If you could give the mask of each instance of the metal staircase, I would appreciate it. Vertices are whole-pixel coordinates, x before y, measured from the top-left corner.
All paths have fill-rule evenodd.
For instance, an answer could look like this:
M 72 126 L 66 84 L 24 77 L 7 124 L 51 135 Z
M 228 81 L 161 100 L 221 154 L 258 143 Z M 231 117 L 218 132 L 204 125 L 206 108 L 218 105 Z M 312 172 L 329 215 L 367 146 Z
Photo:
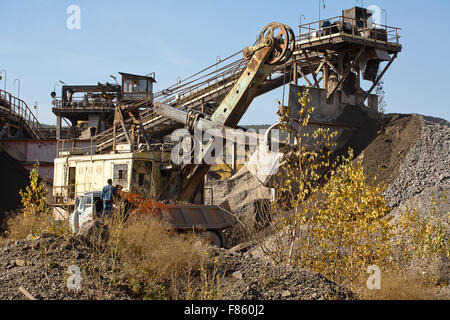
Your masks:
M 10 93 L 0 89 L 0 139 L 10 137 L 15 138 L 46 139 L 48 130 L 47 130 L 41 125 L 33 113 L 24 101 L 10 94 Z

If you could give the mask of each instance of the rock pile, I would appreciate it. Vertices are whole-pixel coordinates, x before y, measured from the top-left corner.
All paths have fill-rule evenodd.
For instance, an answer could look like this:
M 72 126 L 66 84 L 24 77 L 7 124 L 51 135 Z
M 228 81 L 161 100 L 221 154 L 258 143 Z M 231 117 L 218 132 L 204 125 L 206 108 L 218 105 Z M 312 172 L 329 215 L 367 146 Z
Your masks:
M 87 274 L 88 266 L 96 263 L 92 249 L 75 240 L 70 241 L 54 237 L 45 237 L 35 240 L 22 240 L 9 243 L 0 248 L 0 300 L 27 300 L 27 297 L 18 289 L 22 287 L 38 300 L 68 300 L 91 299 L 132 299 L 126 292 L 111 285 L 107 279 L 106 275 L 99 277 L 94 277 Z M 80 272 L 80 290 L 76 290 L 75 287 L 68 286 L 68 282 L 76 269 L 70 269 L 71 266 L 76 266 Z M 105 271 L 111 269 L 106 266 Z
M 280 264 L 272 264 L 259 258 L 254 258 L 247 254 L 221 249 L 217 252 L 218 259 L 218 271 L 226 276 L 222 287 L 224 299 L 241 300 L 329 300 L 355 299 L 353 294 L 339 285 L 327 279 L 320 274 Z
M 431 188 L 437 187 L 442 188 L 450 185 L 450 126 L 442 124 L 430 122 L 422 118 L 421 133 L 415 145 L 409 152 L 400 167 L 397 178 L 394 181 L 386 190 L 385 196 L 390 206 L 395 207 Z

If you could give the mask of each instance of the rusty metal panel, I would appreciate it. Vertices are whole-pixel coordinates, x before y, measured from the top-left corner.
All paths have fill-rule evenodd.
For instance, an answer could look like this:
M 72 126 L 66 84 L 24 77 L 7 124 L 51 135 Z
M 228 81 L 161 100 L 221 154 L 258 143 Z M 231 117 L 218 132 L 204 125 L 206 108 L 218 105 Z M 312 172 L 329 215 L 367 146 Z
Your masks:
M 153 212 L 155 216 L 160 216 L 178 229 L 207 229 L 218 230 L 228 228 L 235 224 L 235 220 L 232 214 L 225 210 L 217 206 L 195 205 L 169 205 L 165 208 L 159 208 L 154 210 Z

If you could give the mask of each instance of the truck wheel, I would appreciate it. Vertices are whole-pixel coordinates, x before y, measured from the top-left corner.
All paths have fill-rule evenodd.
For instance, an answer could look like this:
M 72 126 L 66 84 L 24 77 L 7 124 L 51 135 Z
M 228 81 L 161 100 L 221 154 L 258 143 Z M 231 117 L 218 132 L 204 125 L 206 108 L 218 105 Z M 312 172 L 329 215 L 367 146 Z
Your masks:
M 223 234 L 219 231 L 215 232 L 216 231 L 207 231 L 203 233 L 202 232 L 202 237 L 206 238 L 209 243 L 219 248 L 222 248 L 224 244 Z

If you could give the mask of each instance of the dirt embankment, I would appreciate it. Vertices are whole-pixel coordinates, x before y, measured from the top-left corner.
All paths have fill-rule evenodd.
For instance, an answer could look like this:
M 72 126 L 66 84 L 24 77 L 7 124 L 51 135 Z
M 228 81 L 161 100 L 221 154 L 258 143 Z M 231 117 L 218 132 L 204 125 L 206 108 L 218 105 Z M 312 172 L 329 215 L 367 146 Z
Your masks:
M 54 300 L 113 299 L 132 299 L 136 298 L 124 284 L 117 285 L 120 275 L 114 273 L 108 261 L 98 260 L 92 249 L 77 240 L 66 240 L 54 237 L 46 237 L 35 240 L 23 240 L 10 243 L 0 248 L 0 299 L 7 300 L 26 300 L 25 295 L 18 288 L 23 287 L 37 299 Z M 245 257 L 243 254 L 222 249 L 214 249 L 211 254 L 217 258 L 216 269 L 216 276 L 220 281 L 220 290 L 218 298 L 226 300 L 231 299 L 298 299 L 307 300 L 330 299 L 350 299 L 354 296 L 342 287 L 318 274 L 285 266 L 275 265 L 270 264 L 260 259 Z M 73 271 L 68 272 L 72 265 L 80 269 L 80 290 L 71 290 L 68 286 L 68 282 L 74 286 Z
M 419 116 L 399 115 L 384 118 L 384 127 L 378 133 L 376 137 L 363 151 L 364 156 L 363 163 L 367 179 L 371 181 L 376 177 L 378 183 L 382 183 L 388 185 L 392 183 L 398 175 L 399 169 L 404 160 L 411 149 L 416 143 L 421 131 L 422 124 L 422 120 Z
M 320 274 L 282 264 L 273 264 L 262 259 L 256 258 L 246 254 L 222 249 L 218 251 L 218 258 L 219 272 L 228 276 L 224 280 L 222 291 L 223 290 L 224 299 L 241 300 L 333 300 L 355 299 L 355 297 L 352 293 L 341 286 L 327 279 Z
M 27 298 L 19 291 L 19 287 L 23 287 L 37 299 L 54 300 L 102 299 L 130 299 L 131 297 L 127 292 L 113 287 L 107 274 L 94 276 L 87 271 L 93 264 L 100 262 L 95 260 L 92 248 L 87 247 L 78 241 L 70 241 L 55 237 L 47 237 L 35 240 L 23 240 L 12 242 L 0 248 L 0 300 L 26 300 Z M 72 271 L 68 272 L 70 266 L 76 266 L 80 268 L 81 284 L 81 290 L 69 290 L 68 281 L 71 275 L 77 276 Z M 75 277 L 70 284 L 76 285 Z

